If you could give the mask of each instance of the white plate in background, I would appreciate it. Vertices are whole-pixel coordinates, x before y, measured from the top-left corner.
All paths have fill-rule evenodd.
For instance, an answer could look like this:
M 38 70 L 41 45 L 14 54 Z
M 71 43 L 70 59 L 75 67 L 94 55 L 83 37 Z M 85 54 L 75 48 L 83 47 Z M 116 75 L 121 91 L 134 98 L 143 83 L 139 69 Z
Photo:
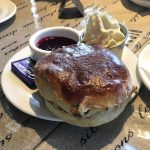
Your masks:
M 139 55 L 138 62 L 138 67 L 139 73 L 143 82 L 148 89 L 150 90 L 150 44 L 146 46 Z
M 21 50 L 17 53 L 9 60 L 4 69 L 2 73 L 1 79 L 1 83 L 3 91 L 8 100 L 16 107 L 22 111 L 32 116 L 43 119 L 54 121 L 61 121 L 61 120 L 52 115 L 46 108 L 44 102 L 44 101 L 41 97 L 36 94 L 33 94 L 38 90 L 32 90 L 27 87 L 20 79 L 11 72 L 11 62 L 14 61 L 31 56 L 30 48 L 29 47 L 25 47 L 25 48 Z M 137 64 L 138 60 L 135 54 L 134 54 L 126 47 L 125 47 L 123 52 L 122 59 L 123 61 L 126 65 L 130 72 L 134 84 L 139 88 L 140 88 L 141 82 L 137 70 Z M 131 100 L 134 96 L 136 95 L 132 95 Z
M 16 3 L 11 2 L 13 1 L 7 0 L 1 0 L 0 3 L 0 23 L 2 23 L 6 21 L 15 15 L 17 8 L 15 4 Z
M 136 4 L 141 6 L 150 8 L 150 0 L 129 0 Z

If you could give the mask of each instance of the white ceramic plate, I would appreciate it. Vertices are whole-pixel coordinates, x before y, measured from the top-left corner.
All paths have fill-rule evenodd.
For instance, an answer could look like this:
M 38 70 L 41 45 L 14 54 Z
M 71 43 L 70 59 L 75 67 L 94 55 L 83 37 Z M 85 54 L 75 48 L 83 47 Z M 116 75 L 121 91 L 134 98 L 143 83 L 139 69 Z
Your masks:
M 27 87 L 22 81 L 11 72 L 11 62 L 17 60 L 27 57 L 31 56 L 31 53 L 29 47 L 26 47 L 20 51 L 13 56 L 8 62 L 5 67 L 2 73 L 1 82 L 3 91 L 9 101 L 16 107 L 22 111 L 30 115 L 43 119 L 54 121 L 61 121 L 61 120 L 53 116 L 46 108 L 43 100 L 36 92 L 36 90 L 32 90 Z M 126 47 L 125 46 L 123 53 L 122 59 L 128 68 L 132 77 L 134 84 L 138 86 L 139 89 L 141 82 L 136 70 L 137 66 L 137 57 Z M 132 98 L 136 95 L 134 95 L 130 98 Z
M 137 4 L 138 5 L 150 8 L 150 0 L 130 0 L 133 2 Z
M 6 21 L 15 15 L 17 9 L 15 3 L 11 2 L 13 1 L 8 0 L 4 0 L 0 2 L 0 23 L 4 23 L 2 22 Z
M 139 56 L 138 65 L 139 74 L 140 74 L 142 80 L 146 87 L 150 90 L 150 44 L 146 46 L 142 51 Z

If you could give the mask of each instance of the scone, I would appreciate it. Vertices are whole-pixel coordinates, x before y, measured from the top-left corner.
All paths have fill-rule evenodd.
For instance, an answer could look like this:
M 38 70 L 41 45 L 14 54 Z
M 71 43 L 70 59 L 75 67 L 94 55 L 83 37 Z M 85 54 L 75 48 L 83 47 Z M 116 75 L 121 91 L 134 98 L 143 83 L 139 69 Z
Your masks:
M 47 107 L 54 115 L 71 124 L 83 127 L 89 127 L 98 126 L 106 123 L 111 121 L 117 117 L 124 109 L 127 104 L 130 100 L 131 95 L 134 91 L 131 77 L 127 68 L 121 60 L 115 55 L 112 52 L 97 45 L 93 46 L 81 43 L 79 44 L 72 45 L 58 49 L 52 52 L 48 55 L 39 60 L 35 66 L 34 73 L 35 71 L 35 81 L 41 95 L 44 99 Z

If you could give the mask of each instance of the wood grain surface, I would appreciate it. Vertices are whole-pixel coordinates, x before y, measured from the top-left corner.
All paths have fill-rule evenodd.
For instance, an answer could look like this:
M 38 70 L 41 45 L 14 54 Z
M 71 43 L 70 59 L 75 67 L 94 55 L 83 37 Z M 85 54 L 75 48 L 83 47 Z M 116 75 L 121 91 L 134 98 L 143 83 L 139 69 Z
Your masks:
M 123 148 L 137 150 L 150 150 L 150 92 L 142 85 L 139 93 L 128 105 L 121 115 L 113 121 L 107 124 L 98 127 L 90 128 L 81 128 L 64 123 L 48 121 L 32 117 L 22 112 L 9 103 L 9 102 L 4 95 L 0 85 L 0 150 L 31 150 L 29 149 L 45 150 L 118 150 Z M 58 16 L 58 11 L 61 0 L 13 0 L 17 7 L 17 11 L 14 17 L 5 22 L 0 24 L 0 72 L 2 72 L 5 65 L 12 56 L 26 46 L 28 46 L 28 41 L 31 35 L 37 31 L 43 28 L 55 26 L 66 26 L 75 28 L 79 30 L 83 28 L 81 24 L 83 18 L 77 10 L 71 0 L 67 1 L 63 14 L 60 19 Z M 106 11 L 127 27 L 129 31 L 129 37 L 127 41 L 126 46 L 138 56 L 138 55 L 146 45 L 150 43 L 150 9 L 138 6 L 129 0 L 81 0 L 85 10 L 91 7 L 96 9 L 96 8 L 100 7 L 101 11 Z

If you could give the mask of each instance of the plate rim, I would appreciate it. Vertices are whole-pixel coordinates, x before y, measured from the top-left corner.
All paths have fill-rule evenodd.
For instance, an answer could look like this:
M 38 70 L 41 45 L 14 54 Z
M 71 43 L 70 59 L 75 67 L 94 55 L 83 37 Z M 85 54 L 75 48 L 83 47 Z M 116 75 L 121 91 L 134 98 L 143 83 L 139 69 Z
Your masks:
M 15 57 L 21 53 L 24 53 L 20 51 L 23 51 L 28 50 L 25 54 L 23 58 L 25 58 L 31 56 L 31 52 L 29 46 L 27 46 L 25 47 L 19 51 L 9 59 L 4 68 L 1 75 L 1 86 L 4 94 L 9 102 L 18 109 L 25 113 L 34 117 L 36 117 L 42 119 L 51 121 L 62 122 L 62 120 L 54 116 L 52 117 L 48 116 L 50 117 L 45 116 L 45 117 L 42 115 L 43 116 L 35 114 L 30 111 L 26 109 L 26 111 L 23 107 L 19 106 L 18 108 L 18 105 L 12 100 L 10 99 L 13 99 L 9 96 L 9 92 L 6 91 L 5 82 L 4 84 L 5 80 L 3 79 L 5 79 L 4 75 L 8 73 L 8 69 L 9 69 L 9 73 L 11 73 L 10 67 L 11 63 L 11 61 L 15 61 L 16 60 Z M 23 83 L 27 89 L 31 90 L 31 91 L 35 92 L 36 90 L 29 89 L 24 83 Z M 14 75 L 16 78 L 18 80 L 22 82 L 22 81 L 18 79 L 19 78 Z M 52 113 L 48 111 L 49 113 L 53 115 Z M 26 93 L 30 94 L 27 92 L 26 92 Z M 21 60 L 21 57 L 20 58 Z
M 13 5 L 13 11 L 10 13 L 6 15 L 8 16 L 6 16 L 2 19 L 0 19 L 0 24 L 8 20 L 16 14 L 17 8 L 16 4 L 10 0 L 8 0 L 8 2 L 12 7 Z
M 150 8 L 150 1 L 144 0 L 140 1 L 142 0 L 129 0 L 136 4 L 140 6 L 146 7 Z
M 150 84 L 149 86 L 146 78 L 145 80 L 145 76 L 147 75 L 143 75 L 143 71 L 141 69 L 141 63 L 144 53 L 147 53 L 145 52 L 149 51 L 150 47 L 150 44 L 149 44 L 145 47 L 144 48 L 139 55 L 138 60 L 138 68 L 139 74 L 141 78 L 142 81 L 149 91 L 150 89 Z
M 11 100 L 12 99 L 9 95 L 9 92 L 6 91 L 6 88 L 4 82 L 4 78 L 5 78 L 4 76 L 7 72 L 11 72 L 10 67 L 11 61 L 15 61 L 16 60 L 15 57 L 21 53 L 23 53 L 23 49 L 25 52 L 25 50 L 27 51 L 28 49 L 28 52 L 25 53 L 24 56 L 19 56 L 21 57 L 17 59 L 20 59 L 31 56 L 31 52 L 29 46 L 27 46 L 25 47 L 19 51 L 9 59 L 9 60 L 6 64 L 2 72 L 1 77 L 1 83 L 2 89 L 8 101 L 17 108 L 23 112 L 30 115 L 41 119 L 53 121 L 59 121 L 59 122 L 63 121 L 58 118 L 54 116 L 54 118 L 39 116 L 36 114 L 30 112 L 32 111 L 27 110 L 29 111 L 26 111 L 21 107 L 15 104 L 16 103 Z M 136 65 L 135 68 L 137 68 L 138 60 L 137 56 L 128 48 L 127 47 L 123 50 L 126 50 L 127 49 L 129 54 L 133 53 L 131 54 L 134 55 L 136 58 L 136 63 L 135 61 Z M 138 82 L 139 87 L 138 87 L 139 89 L 141 85 L 141 81 L 139 77 L 138 79 L 138 74 L 136 73 L 139 73 L 136 70 L 132 73 L 135 73 L 137 82 Z M 132 100 L 135 95 L 132 97 L 131 98 Z M 18 80 L 20 79 L 17 79 L 17 76 L 16 79 Z M 35 91 L 37 90 L 32 90 Z M 30 94 L 29 92 L 28 94 Z M 9 68 L 9 71 L 8 70 Z

